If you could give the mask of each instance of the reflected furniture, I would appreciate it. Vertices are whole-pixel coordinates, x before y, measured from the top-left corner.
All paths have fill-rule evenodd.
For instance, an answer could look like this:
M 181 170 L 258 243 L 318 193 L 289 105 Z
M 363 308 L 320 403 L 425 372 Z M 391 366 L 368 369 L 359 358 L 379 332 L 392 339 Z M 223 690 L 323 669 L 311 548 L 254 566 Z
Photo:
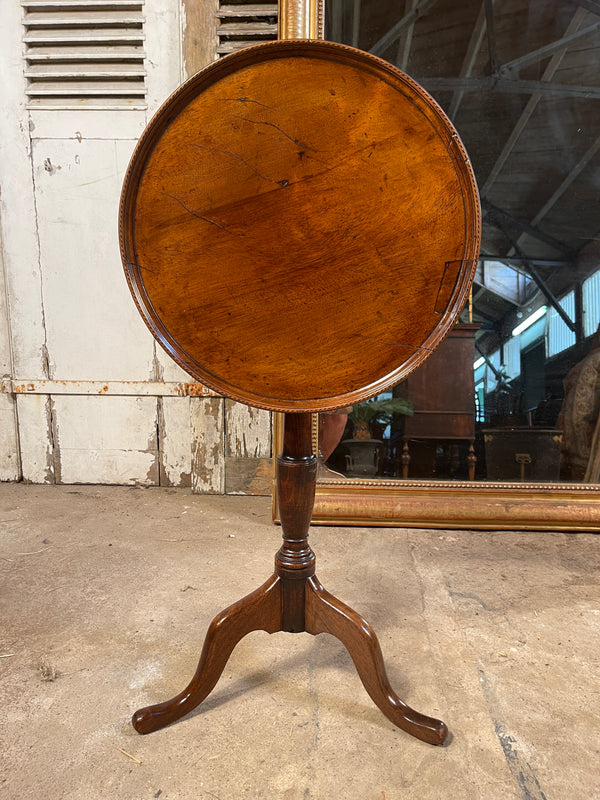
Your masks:
M 144 321 L 163 348 L 198 381 L 235 400 L 284 414 L 283 450 L 277 460 L 277 494 L 284 541 L 275 556 L 275 571 L 258 589 L 217 615 L 208 630 L 196 672 L 187 686 L 172 699 L 136 711 L 132 723 L 140 734 L 166 726 L 196 708 L 215 686 L 235 645 L 250 631 L 331 633 L 346 646 L 369 696 L 395 725 L 430 744 L 444 744 L 448 731 L 444 723 L 413 710 L 396 695 L 389 684 L 377 638 L 368 623 L 324 588 L 315 575 L 315 555 L 307 541 L 316 488 L 317 458 L 313 450 L 312 413 L 350 406 L 395 385 L 427 358 L 458 317 L 472 281 L 479 246 L 480 218 L 477 191 L 466 151 L 448 120 L 423 89 L 389 64 L 355 49 L 319 41 L 282 41 L 244 49 L 209 66 L 180 87 L 159 110 L 136 146 L 124 183 L 120 212 L 121 253 L 129 286 Z
M 475 401 L 473 365 L 475 352 L 475 335 L 480 326 L 476 324 L 456 324 L 446 338 L 428 360 L 405 381 L 400 388 L 400 392 L 414 403 L 414 415 L 403 417 L 402 450 L 400 458 L 402 466 L 402 476 L 404 480 L 410 475 L 411 448 L 421 443 L 428 443 L 430 455 L 428 468 L 432 471 L 425 477 L 434 477 L 436 472 L 436 451 L 438 447 L 452 449 L 451 477 L 459 468 L 456 445 L 461 442 L 467 442 L 466 465 L 469 480 L 474 481 L 476 460 L 474 448 L 475 434 Z
M 507 428 L 483 429 L 486 464 L 486 476 L 488 480 L 553 482 L 560 480 L 560 470 L 562 431 L 558 429 L 532 428 Z
M 522 69 L 539 69 L 533 77 L 584 85 L 591 74 L 597 77 L 600 30 L 586 31 L 598 19 L 582 5 L 552 2 L 559 14 L 539 13 L 542 7 L 530 1 L 509 6 L 485 3 L 488 31 L 494 22 L 494 34 L 474 42 L 472 31 L 481 29 L 482 4 L 433 4 L 415 21 L 414 8 L 410 28 L 396 27 L 398 2 L 362 3 L 362 14 L 352 17 L 352 3 L 328 3 L 332 14 L 326 37 L 378 48 L 373 51 L 419 77 L 449 113 L 467 144 L 487 201 L 485 220 L 485 257 L 474 293 L 474 314 L 487 328 L 480 344 L 487 355 L 510 342 L 512 329 L 525 319 L 533 295 L 538 292 L 532 273 L 546 285 L 557 307 L 574 291 L 575 308 L 564 305 L 563 321 L 575 322 L 576 337 L 589 329 L 591 305 L 597 310 L 598 291 L 589 294 L 585 315 L 582 281 L 597 286 L 598 275 L 589 279 L 599 266 L 596 205 L 588 199 L 597 197 L 597 163 L 600 117 L 592 94 L 576 101 L 555 90 L 540 103 L 535 80 L 520 97 L 500 89 L 494 78 L 472 91 L 458 91 L 469 58 L 475 65 L 472 75 L 489 75 L 494 61 L 500 78 L 505 78 L 509 62 L 515 79 L 528 77 L 518 66 L 523 54 L 537 55 L 538 64 L 519 64 Z M 515 530 L 600 531 L 600 427 L 597 423 L 594 461 L 588 460 L 561 475 L 561 483 L 497 483 L 433 480 L 422 481 L 338 479 L 319 483 L 313 520 L 320 524 L 395 525 Z M 572 362 L 570 356 L 552 359 L 544 379 L 546 389 L 530 403 L 519 402 L 519 409 L 535 404 L 548 394 L 562 395 L 561 384 Z M 547 47 L 560 44 L 562 36 L 584 32 L 590 45 L 559 50 L 543 61 Z M 559 132 L 576 119 L 587 121 L 578 137 L 564 137 Z M 483 450 L 476 438 L 477 478 L 485 478 Z M 519 369 L 515 352 L 508 359 L 511 374 Z M 412 447 L 411 478 L 416 476 L 416 449 Z M 561 326 L 567 340 L 572 340 L 569 323 Z M 522 224 L 535 218 L 538 222 L 526 232 Z M 528 13 L 534 24 L 523 26 L 523 14 Z

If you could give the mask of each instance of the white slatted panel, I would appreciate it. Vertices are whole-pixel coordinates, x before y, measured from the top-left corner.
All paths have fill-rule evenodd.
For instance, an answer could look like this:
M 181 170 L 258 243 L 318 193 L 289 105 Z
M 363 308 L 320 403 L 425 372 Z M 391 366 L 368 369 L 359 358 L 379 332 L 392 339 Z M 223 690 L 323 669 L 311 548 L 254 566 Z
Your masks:
M 509 379 L 513 379 L 519 376 L 521 371 L 520 346 L 520 342 L 518 337 L 512 337 L 504 343 L 503 348 L 504 365 L 507 376 Z
M 218 55 L 222 56 L 247 46 L 277 38 L 277 3 L 249 3 L 242 0 L 228 0 L 220 3 L 218 12 L 219 22 L 217 29 L 218 39 Z
M 22 0 L 27 86 L 26 90 L 31 106 L 71 108 L 76 107 L 115 108 L 144 106 L 146 91 L 144 57 L 143 0 Z
M 572 346 L 576 343 L 576 337 L 575 332 L 570 329 L 554 308 L 550 308 L 548 312 L 546 334 L 546 353 L 548 358 L 553 356 Z M 575 293 L 572 291 L 559 300 L 559 304 L 571 320 L 575 321 Z
M 600 269 L 585 280 L 583 284 L 584 336 L 590 336 L 594 334 L 600 325 Z

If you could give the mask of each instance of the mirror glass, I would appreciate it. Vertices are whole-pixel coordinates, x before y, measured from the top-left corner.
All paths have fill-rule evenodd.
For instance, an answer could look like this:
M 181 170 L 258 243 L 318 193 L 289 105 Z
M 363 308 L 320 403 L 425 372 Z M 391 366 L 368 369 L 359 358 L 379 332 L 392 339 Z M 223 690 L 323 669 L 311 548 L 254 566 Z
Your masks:
M 600 484 L 600 3 L 553 0 L 464 0 L 327 0 L 325 38 L 364 49 L 398 66 L 428 90 L 453 122 L 469 153 L 480 191 L 483 220 L 482 249 L 471 296 L 455 328 L 423 366 L 383 396 L 335 413 L 319 415 L 320 447 L 325 463 L 321 478 L 491 482 Z

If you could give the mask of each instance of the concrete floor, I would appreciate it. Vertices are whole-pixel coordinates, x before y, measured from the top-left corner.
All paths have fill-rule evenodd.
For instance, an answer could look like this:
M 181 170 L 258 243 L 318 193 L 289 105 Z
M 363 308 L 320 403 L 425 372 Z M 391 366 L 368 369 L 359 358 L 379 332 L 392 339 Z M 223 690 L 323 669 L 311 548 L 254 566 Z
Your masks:
M 395 728 L 369 700 L 343 647 L 331 636 L 252 633 L 237 646 L 218 686 L 200 708 L 179 723 L 146 737 L 137 735 L 128 721 L 135 708 L 171 697 L 186 685 L 195 669 L 206 629 L 213 615 L 267 579 L 281 531 L 271 524 L 269 498 L 192 496 L 186 490 L 2 485 L 0 496 L 0 798 L 46 800 L 237 800 L 256 797 L 277 800 L 382 800 L 444 798 L 455 800 L 568 800 L 600 798 L 600 641 L 600 536 L 582 534 L 314 528 L 310 538 L 319 558 L 318 576 L 327 588 L 367 617 L 378 634 L 392 684 L 403 699 L 418 710 L 445 719 L 454 737 L 449 746 L 440 749 L 420 742 Z

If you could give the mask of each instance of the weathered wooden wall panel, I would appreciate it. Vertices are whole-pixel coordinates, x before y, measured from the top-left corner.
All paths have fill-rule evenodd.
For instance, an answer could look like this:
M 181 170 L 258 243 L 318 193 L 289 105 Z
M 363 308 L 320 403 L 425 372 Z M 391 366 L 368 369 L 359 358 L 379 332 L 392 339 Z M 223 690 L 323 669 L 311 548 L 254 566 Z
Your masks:
M 22 466 L 22 476 L 25 481 L 35 483 L 55 483 L 52 413 L 52 398 L 48 395 L 18 395 L 17 404 L 19 424 L 19 438 Z
M 181 13 L 181 2 L 176 0 L 145 0 L 145 20 L 144 31 L 145 35 L 147 103 L 148 120 L 169 95 L 181 82 L 184 76 L 181 53 L 182 18 Z M 207 0 L 200 0 L 200 5 L 204 4 Z
M 15 397 L 7 394 L 0 394 L 0 481 L 15 481 L 20 479 L 21 473 L 17 429 L 16 404 Z
M 37 222 L 30 156 L 30 134 L 23 75 L 21 6 L 17 2 L 2 3 L 2 18 L 0 26 L 0 84 L 2 88 L 2 109 L 0 115 L 0 201 L 7 297 L 9 302 L 13 361 L 13 368 L 16 374 L 39 378 L 46 377 L 46 350 L 43 320 L 40 258 L 37 235 Z
M 271 415 L 267 412 L 215 397 L 209 402 L 192 397 L 185 398 L 161 397 L 159 402 L 160 485 L 191 486 L 196 493 L 238 493 L 268 495 L 272 492 Z
M 154 352 L 152 340 L 132 302 L 122 269 L 118 245 L 117 212 L 124 168 L 135 142 L 100 140 L 35 140 L 33 144 L 33 163 L 42 268 L 43 304 L 50 377 L 59 380 L 146 380 L 151 377 Z
M 249 407 L 230 400 L 225 400 L 225 459 L 226 471 L 225 492 L 230 493 L 257 494 L 270 494 L 272 486 L 271 433 L 271 414 L 263 410 Z
M 156 414 L 156 397 L 124 397 L 55 395 L 52 399 L 52 423 L 53 429 L 55 481 L 59 483 L 100 483 L 158 485 L 158 448 Z M 154 424 L 150 427 L 147 420 L 154 420 Z
M 190 398 L 190 412 L 192 439 L 192 491 L 198 493 L 219 494 L 225 491 L 224 423 L 224 400 L 220 398 Z
M 158 421 L 160 456 L 160 485 L 169 486 L 190 487 L 192 483 L 192 432 L 190 410 L 190 398 L 168 397 L 158 398 Z
M 244 405 L 227 399 L 225 403 L 226 434 L 225 441 L 225 455 L 230 456 L 236 456 L 258 458 L 268 458 L 271 454 L 271 416 L 270 412 Z
M 18 443 L 16 408 L 16 397 L 7 393 L 0 392 L 0 481 L 18 480 L 21 476 Z M 0 227 L 0 376 L 12 376 L 12 362 L 7 300 L 5 286 L 5 279 L 1 232 Z
M 201 3 L 196 0 L 182 0 L 182 64 L 185 78 L 189 77 L 217 58 L 217 26 L 218 22 L 217 13 L 219 5 L 219 0 L 205 0 Z
M 216 53 L 217 0 L 146 0 L 147 109 L 96 109 L 85 103 L 81 109 L 26 107 L 20 3 L 3 3 L 0 30 L 0 82 L 3 88 L 3 112 L 0 118 L 0 218 L 6 283 L 5 292 L 0 281 L 0 480 L 18 480 L 20 451 L 23 479 L 34 482 L 80 482 L 156 484 L 191 487 L 196 492 L 248 491 L 270 492 L 270 415 L 211 397 L 176 396 L 172 387 L 190 382 L 188 377 L 155 342 L 138 315 L 125 282 L 118 249 L 117 214 L 120 191 L 130 154 L 149 117 L 182 79 L 213 59 Z M 128 388 L 134 382 L 145 388 L 135 397 Z
M 153 380 L 157 380 L 167 382 L 179 382 L 186 383 L 191 381 L 190 377 L 163 349 L 155 340 L 154 345 L 153 370 Z

